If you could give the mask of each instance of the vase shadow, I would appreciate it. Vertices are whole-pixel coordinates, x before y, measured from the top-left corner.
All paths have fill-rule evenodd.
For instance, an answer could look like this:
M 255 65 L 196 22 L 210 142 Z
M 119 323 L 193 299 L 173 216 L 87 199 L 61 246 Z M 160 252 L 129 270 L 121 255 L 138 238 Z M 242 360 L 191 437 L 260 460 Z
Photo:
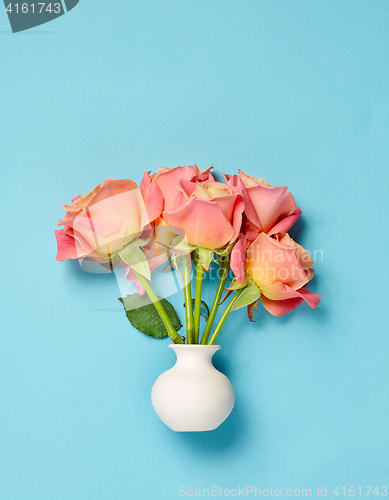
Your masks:
M 216 430 L 201 432 L 188 432 L 176 433 L 177 439 L 181 445 L 188 448 L 192 453 L 196 453 L 200 456 L 204 456 L 204 452 L 208 457 L 217 456 L 228 451 L 234 450 L 236 451 L 243 447 L 249 438 L 250 434 L 250 427 L 248 423 L 248 419 L 246 403 L 237 395 L 234 407 L 231 413 L 223 423 Z

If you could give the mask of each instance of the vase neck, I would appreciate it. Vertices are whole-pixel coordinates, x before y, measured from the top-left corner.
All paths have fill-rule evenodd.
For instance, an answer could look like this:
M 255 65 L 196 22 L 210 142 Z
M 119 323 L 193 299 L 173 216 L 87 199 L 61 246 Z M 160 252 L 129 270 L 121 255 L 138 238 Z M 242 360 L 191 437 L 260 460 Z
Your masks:
M 215 352 L 221 348 L 217 345 L 189 345 L 171 344 L 168 346 L 175 351 L 177 357 L 177 361 L 175 366 L 179 367 L 183 367 L 190 368 L 197 367 L 212 366 L 212 358 Z

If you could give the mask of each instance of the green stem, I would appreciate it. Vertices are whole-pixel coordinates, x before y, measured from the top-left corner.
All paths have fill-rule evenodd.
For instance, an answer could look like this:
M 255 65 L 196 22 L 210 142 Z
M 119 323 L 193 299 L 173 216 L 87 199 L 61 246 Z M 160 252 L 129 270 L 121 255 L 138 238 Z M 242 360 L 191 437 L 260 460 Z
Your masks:
M 203 334 L 200 344 L 206 345 L 214 322 L 221 299 L 226 281 L 227 279 L 230 266 L 229 255 L 224 258 L 218 258 L 219 262 L 220 270 L 220 277 L 214 300 L 212 306 Z
M 193 311 L 191 289 L 191 255 L 186 255 L 183 259 L 184 292 L 185 301 L 186 321 L 187 344 L 194 344 L 194 332 L 193 315 Z
M 169 336 L 174 343 L 179 344 L 183 344 L 183 341 L 180 335 L 177 333 L 159 299 L 152 288 L 148 280 L 134 269 L 132 269 L 140 282 L 144 288 L 149 297 L 152 301 L 164 324 Z
M 196 286 L 195 297 L 194 320 L 194 343 L 197 344 L 199 343 L 200 319 L 201 307 L 201 296 L 202 288 L 204 273 L 204 269 L 198 260 L 196 266 Z
M 220 332 L 225 322 L 233 308 L 244 288 L 242 288 L 236 292 L 236 294 L 230 302 L 225 310 L 218 323 L 208 343 L 208 345 L 212 345 L 215 343 L 216 339 Z

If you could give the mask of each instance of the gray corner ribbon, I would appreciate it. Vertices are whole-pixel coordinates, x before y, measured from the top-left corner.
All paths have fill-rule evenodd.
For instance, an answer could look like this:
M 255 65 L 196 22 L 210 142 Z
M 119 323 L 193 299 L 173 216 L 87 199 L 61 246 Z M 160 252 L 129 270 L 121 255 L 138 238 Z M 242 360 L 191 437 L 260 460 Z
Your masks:
M 12 1 L 8 0 L 3 0 L 4 4 L 13 33 L 15 33 L 33 28 L 51 21 L 65 14 L 66 10 L 68 12 L 76 6 L 79 2 L 79 0 L 67 0 L 41 1 L 29 0 L 27 3 L 20 0 L 16 0 Z M 64 9 L 63 1 L 65 5 Z

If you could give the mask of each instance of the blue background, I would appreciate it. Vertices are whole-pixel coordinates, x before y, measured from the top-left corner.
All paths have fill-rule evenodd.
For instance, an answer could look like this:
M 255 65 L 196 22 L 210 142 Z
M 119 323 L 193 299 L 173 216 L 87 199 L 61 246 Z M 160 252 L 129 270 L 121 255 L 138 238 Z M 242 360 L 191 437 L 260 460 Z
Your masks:
M 82 0 L 74 10 L 53 22 L 19 34 L 11 34 L 5 10 L 0 11 L 0 95 L 1 241 L 0 436 L 0 498 L 6 500 L 179 499 L 179 487 L 201 488 L 255 485 L 259 488 L 312 488 L 312 496 L 327 485 L 329 498 L 335 486 L 389 485 L 389 434 L 387 288 L 389 115 L 389 5 L 387 1 L 333 0 L 168 1 L 118 2 Z M 217 172 L 235 173 L 240 168 L 275 185 L 288 184 L 304 214 L 292 232 L 309 251 L 322 250 L 310 288 L 324 297 L 315 311 L 305 304 L 283 318 L 274 318 L 262 308 L 251 325 L 244 310 L 234 313 L 219 339 L 223 348 L 215 356 L 215 365 L 230 377 L 238 397 L 232 414 L 218 430 L 208 433 L 173 434 L 154 414 L 149 394 L 154 380 L 175 361 L 167 340 L 152 340 L 130 327 L 118 301 L 119 289 L 114 276 L 85 273 L 76 262 L 57 263 L 54 233 L 63 203 L 90 190 L 107 176 L 140 180 L 144 170 L 196 163 L 203 169 L 214 163 Z M 182 296 L 171 297 L 183 319 Z

